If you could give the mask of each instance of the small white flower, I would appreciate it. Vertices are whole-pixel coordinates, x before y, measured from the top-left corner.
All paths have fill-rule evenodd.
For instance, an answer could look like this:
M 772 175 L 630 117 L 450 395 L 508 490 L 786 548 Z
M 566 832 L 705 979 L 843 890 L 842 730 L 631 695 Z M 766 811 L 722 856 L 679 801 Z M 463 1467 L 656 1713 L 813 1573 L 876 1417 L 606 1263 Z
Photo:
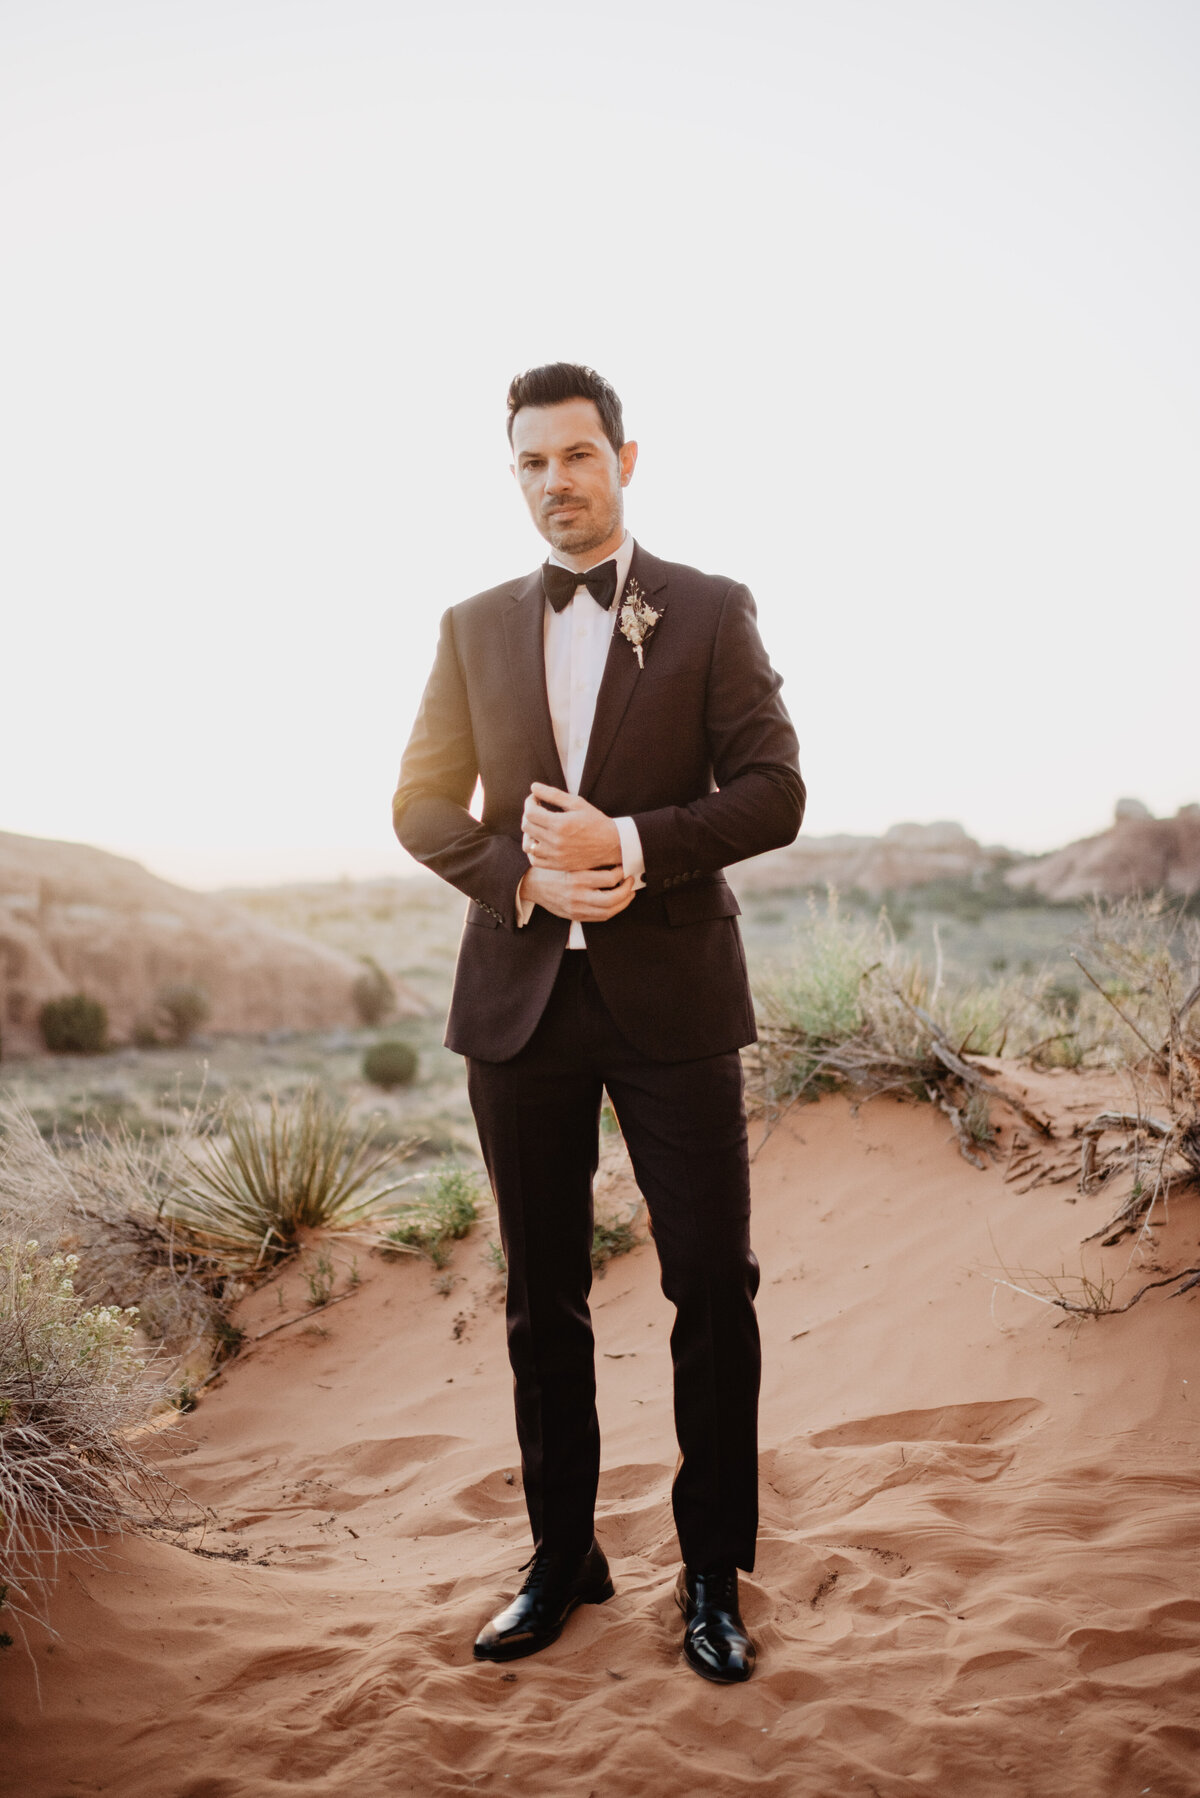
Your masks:
M 631 579 L 627 584 L 618 615 L 618 629 L 634 649 L 640 669 L 644 669 L 644 649 L 661 617 L 661 612 L 650 606 L 635 579 Z

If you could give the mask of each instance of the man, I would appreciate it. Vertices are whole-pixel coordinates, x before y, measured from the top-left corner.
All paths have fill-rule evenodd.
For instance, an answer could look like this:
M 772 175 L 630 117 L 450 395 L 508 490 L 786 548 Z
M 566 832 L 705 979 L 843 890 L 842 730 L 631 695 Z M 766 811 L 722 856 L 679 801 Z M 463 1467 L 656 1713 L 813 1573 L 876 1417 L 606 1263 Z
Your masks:
M 755 1653 L 739 1614 L 737 1569 L 753 1570 L 757 1521 L 758 1265 L 750 1249 L 748 1157 L 739 1049 L 756 1035 L 734 900 L 721 869 L 795 838 L 805 804 L 794 736 L 744 586 L 652 557 L 625 533 L 622 498 L 638 457 L 611 386 L 587 367 L 553 363 L 515 378 L 507 399 L 514 474 L 551 556 L 540 570 L 482 593 L 449 610 L 393 803 L 397 834 L 411 853 L 470 897 L 445 1041 L 467 1057 L 469 1092 L 497 1204 L 508 1269 L 507 1321 L 525 1496 L 535 1544 L 522 1592 L 477 1637 L 476 1658 L 503 1661 L 535 1652 L 556 1639 L 573 1608 L 613 1596 L 607 1563 L 593 1533 L 599 1450 L 590 1314 L 592 1199 L 602 1092 L 607 1089 L 647 1205 L 666 1295 L 677 1309 L 671 1340 L 679 1463 L 672 1500 L 684 1563 L 677 1585 L 687 1660 L 703 1677 L 726 1684 L 750 1677 Z M 484 792 L 480 822 L 467 809 L 478 777 Z

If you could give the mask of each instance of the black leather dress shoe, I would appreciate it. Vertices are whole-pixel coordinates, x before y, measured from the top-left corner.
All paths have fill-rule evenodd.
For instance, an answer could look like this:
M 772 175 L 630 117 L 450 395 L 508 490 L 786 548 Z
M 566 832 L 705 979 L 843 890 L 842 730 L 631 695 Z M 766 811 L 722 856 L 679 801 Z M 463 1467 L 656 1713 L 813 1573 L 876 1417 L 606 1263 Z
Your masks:
M 685 1616 L 684 1655 L 694 1670 L 704 1678 L 717 1683 L 739 1683 L 751 1677 L 757 1655 L 738 1611 L 738 1571 L 696 1572 L 685 1567 L 680 1572 L 675 1591 L 676 1601 Z
M 521 1590 L 512 1603 L 486 1624 L 474 1643 L 475 1659 L 506 1662 L 535 1653 L 557 1640 L 569 1615 L 579 1604 L 605 1602 L 614 1596 L 614 1588 L 605 1556 L 594 1539 L 582 1562 L 564 1562 L 559 1557 L 537 1553 Z

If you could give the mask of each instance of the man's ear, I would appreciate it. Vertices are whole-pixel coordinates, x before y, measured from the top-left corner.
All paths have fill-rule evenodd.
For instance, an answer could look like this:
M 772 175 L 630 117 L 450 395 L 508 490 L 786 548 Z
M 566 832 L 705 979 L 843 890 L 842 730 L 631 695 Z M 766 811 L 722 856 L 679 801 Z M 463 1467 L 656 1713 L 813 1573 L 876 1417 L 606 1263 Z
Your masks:
M 638 446 L 635 440 L 629 440 L 622 447 L 618 454 L 622 487 L 627 486 L 632 478 L 638 454 Z

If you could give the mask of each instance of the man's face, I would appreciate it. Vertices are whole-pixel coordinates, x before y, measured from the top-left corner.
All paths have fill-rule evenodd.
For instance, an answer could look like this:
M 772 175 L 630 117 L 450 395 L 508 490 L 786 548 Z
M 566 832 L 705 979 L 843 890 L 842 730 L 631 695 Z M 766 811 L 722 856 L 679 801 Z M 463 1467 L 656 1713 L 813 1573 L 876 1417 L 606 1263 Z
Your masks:
M 637 453 L 636 443 L 626 443 L 618 455 L 606 437 L 599 414 L 592 400 L 573 399 L 554 406 L 521 408 L 513 420 L 514 471 L 538 531 L 562 557 L 576 560 L 618 547 L 623 535 L 623 490 L 632 475 Z

